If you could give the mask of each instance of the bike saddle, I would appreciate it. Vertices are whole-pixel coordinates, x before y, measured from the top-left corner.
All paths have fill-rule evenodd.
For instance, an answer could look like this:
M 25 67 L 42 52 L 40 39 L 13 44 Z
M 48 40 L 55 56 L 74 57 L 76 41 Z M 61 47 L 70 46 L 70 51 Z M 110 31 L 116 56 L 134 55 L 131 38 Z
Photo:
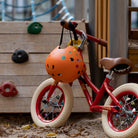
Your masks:
M 116 73 L 125 74 L 130 72 L 132 68 L 132 63 L 129 59 L 121 57 L 115 58 L 110 58 L 104 57 L 106 58 L 102 58 L 100 61 L 100 63 L 103 67 L 104 66 L 105 69 L 114 71 Z

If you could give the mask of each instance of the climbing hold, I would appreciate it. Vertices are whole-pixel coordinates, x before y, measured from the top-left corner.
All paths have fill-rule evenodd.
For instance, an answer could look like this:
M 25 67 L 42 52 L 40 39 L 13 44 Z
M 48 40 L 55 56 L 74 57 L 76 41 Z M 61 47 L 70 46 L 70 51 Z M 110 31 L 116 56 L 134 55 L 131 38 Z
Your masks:
M 25 51 L 21 49 L 17 49 L 17 51 L 16 49 L 12 56 L 12 60 L 16 63 L 22 63 L 27 61 L 28 59 L 28 55 L 26 51 L 25 53 Z
M 33 22 L 29 24 L 27 28 L 28 33 L 33 34 L 39 34 L 40 33 L 43 26 L 38 22 Z
M 12 82 L 8 81 L 4 82 L 0 85 L 0 94 L 6 97 L 12 97 L 16 95 L 17 95 L 18 92 L 15 86 Z
M 72 45 L 75 49 L 76 48 L 81 44 L 81 40 L 78 39 L 78 40 L 73 39 L 68 42 L 68 46 Z

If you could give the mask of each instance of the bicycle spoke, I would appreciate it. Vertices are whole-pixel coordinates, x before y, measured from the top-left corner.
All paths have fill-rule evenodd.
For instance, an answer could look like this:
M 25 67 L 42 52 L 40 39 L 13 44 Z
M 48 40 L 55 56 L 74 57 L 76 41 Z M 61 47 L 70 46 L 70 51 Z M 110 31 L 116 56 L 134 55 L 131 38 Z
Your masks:
M 120 97 L 119 102 L 121 104 L 122 108 L 118 113 L 116 112 L 110 112 L 112 115 L 112 123 L 115 128 L 119 130 L 123 130 L 128 128 L 128 127 L 132 125 L 138 113 L 138 102 L 136 96 L 131 94 L 125 94 L 127 95 L 122 95 L 124 96 Z
M 125 121 L 121 121 L 120 119 L 121 124 L 117 127 L 119 130 L 120 126 L 122 130 L 122 125 L 128 120 L 126 119 Z
M 61 100 L 60 103 L 59 102 L 61 95 L 63 98 L 63 94 L 59 91 L 54 91 L 50 98 L 48 102 L 47 103 L 46 97 L 47 99 L 48 92 L 46 93 L 45 94 L 42 99 L 40 106 L 41 110 L 40 111 L 41 115 L 43 116 L 45 120 L 49 120 L 53 119 L 58 116 L 61 111 L 63 106 L 63 102 L 65 101 Z

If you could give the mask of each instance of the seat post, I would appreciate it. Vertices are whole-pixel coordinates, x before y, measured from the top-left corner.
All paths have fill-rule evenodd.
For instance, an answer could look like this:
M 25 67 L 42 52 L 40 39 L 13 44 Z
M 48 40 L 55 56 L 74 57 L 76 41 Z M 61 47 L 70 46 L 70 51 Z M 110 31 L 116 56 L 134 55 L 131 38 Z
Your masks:
M 111 80 L 114 73 L 113 69 L 112 71 L 111 69 L 108 74 L 107 73 L 106 78 L 110 79 Z

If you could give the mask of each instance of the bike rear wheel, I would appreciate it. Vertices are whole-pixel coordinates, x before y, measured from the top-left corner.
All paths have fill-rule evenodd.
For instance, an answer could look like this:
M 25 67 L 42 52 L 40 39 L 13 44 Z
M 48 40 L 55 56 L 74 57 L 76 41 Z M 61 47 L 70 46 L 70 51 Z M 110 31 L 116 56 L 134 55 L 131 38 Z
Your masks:
M 31 115 L 34 122 L 37 126 L 42 127 L 48 126 L 53 127 L 58 127 L 65 123 L 69 116 L 72 110 L 73 102 L 73 94 L 71 88 L 68 84 L 63 83 L 59 83 L 58 85 L 51 96 L 48 103 L 46 100 L 47 96 L 51 86 L 54 80 L 52 79 L 48 79 L 40 84 L 34 93 L 31 103 Z
M 122 85 L 113 91 L 114 96 L 117 98 L 120 103 L 122 107 L 122 109 L 121 110 L 117 112 L 107 111 L 104 110 L 102 113 L 102 122 L 103 128 L 106 134 L 111 137 L 120 138 L 132 137 L 136 136 L 138 132 L 137 133 L 138 125 L 138 85 L 133 83 L 130 83 Z M 115 104 L 110 97 L 106 100 L 105 105 L 112 105 L 114 106 Z

